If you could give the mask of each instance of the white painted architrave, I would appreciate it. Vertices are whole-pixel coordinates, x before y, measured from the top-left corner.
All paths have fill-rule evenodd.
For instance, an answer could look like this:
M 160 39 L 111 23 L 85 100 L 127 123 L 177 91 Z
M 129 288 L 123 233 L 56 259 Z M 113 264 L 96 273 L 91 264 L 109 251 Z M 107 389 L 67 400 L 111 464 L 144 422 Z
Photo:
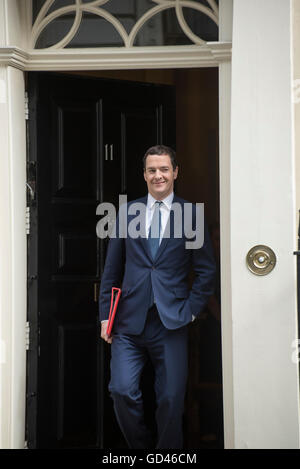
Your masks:
M 233 29 L 231 133 L 230 184 L 231 250 L 232 353 L 234 410 L 234 447 L 244 449 L 299 449 L 299 364 L 293 358 L 297 336 L 297 287 L 295 250 L 297 229 L 295 222 L 295 183 L 292 85 L 291 0 L 237 0 L 234 4 Z M 247 253 L 252 247 L 261 243 L 272 248 L 277 256 L 277 264 L 273 271 L 265 276 L 255 276 L 248 270 L 245 262 Z
M 25 422 L 26 364 L 26 355 L 25 332 L 27 295 L 26 291 L 27 281 L 27 250 L 25 224 L 26 194 L 26 142 L 24 111 L 24 93 L 25 89 L 24 74 L 19 70 L 13 67 L 0 66 L 0 140 L 1 146 L 0 169 L 0 279 L 0 448 L 24 448 Z
M 137 47 L 128 49 L 124 48 L 90 48 L 84 49 L 84 54 L 82 49 L 66 49 L 24 50 L 18 47 L 4 47 L 0 48 L 0 64 L 5 65 L 9 65 L 25 71 L 47 71 L 125 69 L 185 68 L 216 67 L 222 62 L 228 62 L 231 58 L 231 42 L 211 42 L 201 46 L 194 45 L 188 46 Z
M 25 196 L 26 178 L 25 170 L 26 148 L 24 113 L 24 71 L 65 70 L 128 69 L 219 67 L 220 85 L 220 187 L 222 283 L 222 312 L 224 320 L 223 335 L 223 366 L 226 372 L 224 384 L 225 439 L 227 447 L 234 447 L 234 420 L 233 416 L 234 402 L 232 379 L 231 269 L 230 264 L 230 141 L 229 137 L 230 117 L 232 0 L 219 0 L 220 20 L 220 42 L 201 45 L 151 48 L 147 47 L 132 48 L 128 51 L 117 49 L 84 49 L 84 55 L 81 49 L 41 50 L 34 50 L 29 47 L 29 25 L 31 25 L 31 0 L 0 0 L 0 36 L 1 40 L 0 55 L 0 100 L 5 101 L 0 103 L 0 135 L 2 148 L 0 162 L 0 204 L 3 208 L 0 212 L 0 223 L 1 229 L 0 252 L 5 262 L 0 263 L 0 293 L 6 291 L 5 297 L 0 295 L 0 323 L 5 323 L 0 340 L 0 366 L 0 384 L 1 388 L 0 407 L 0 448 L 23 448 L 25 429 L 25 353 L 26 299 L 26 200 Z
M 231 146 L 230 141 L 231 117 L 231 60 L 226 61 L 221 61 L 219 65 L 219 146 L 220 220 L 221 293 L 222 357 L 223 395 L 224 443 L 225 448 L 235 448 L 234 398 L 233 387 L 233 357 L 232 352 L 233 348 L 232 337 L 232 293 L 231 270 L 231 203 L 230 150 Z M 219 37 L 220 41 L 232 41 L 233 10 L 233 0 L 220 0 L 219 5 L 220 24 L 219 33 Z

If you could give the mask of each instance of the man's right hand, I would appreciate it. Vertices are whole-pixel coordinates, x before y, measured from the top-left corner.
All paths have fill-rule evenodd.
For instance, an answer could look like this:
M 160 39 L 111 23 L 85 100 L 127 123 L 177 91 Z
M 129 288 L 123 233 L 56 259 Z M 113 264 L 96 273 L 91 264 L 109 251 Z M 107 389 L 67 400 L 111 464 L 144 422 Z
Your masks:
M 108 320 L 104 321 L 102 321 L 101 326 L 101 338 L 107 342 L 107 343 L 111 344 L 112 342 L 112 337 L 108 337 L 106 330 L 107 331 Z

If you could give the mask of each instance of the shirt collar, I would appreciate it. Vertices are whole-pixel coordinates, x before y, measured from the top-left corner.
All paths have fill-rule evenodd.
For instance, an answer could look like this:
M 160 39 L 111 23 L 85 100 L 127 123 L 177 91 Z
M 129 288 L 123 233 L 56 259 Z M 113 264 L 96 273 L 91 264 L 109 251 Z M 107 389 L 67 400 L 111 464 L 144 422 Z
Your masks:
M 170 211 L 172 204 L 174 196 L 174 192 L 171 192 L 166 198 L 162 199 L 162 201 Z M 149 193 L 148 194 L 147 207 L 151 209 L 157 200 Z

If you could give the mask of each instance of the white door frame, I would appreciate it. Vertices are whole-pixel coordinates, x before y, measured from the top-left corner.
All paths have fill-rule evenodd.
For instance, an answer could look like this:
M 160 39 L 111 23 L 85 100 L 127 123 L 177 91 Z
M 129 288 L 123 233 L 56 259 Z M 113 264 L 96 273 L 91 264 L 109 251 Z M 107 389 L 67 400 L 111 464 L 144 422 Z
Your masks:
M 0 291 L 7 291 L 6 297 L 0 298 L 0 320 L 3 325 L 0 338 L 2 367 L 0 375 L 1 394 L 0 419 L 0 448 L 20 448 L 24 447 L 26 370 L 25 334 L 26 324 L 26 286 L 27 282 L 26 265 L 26 221 L 25 217 L 26 205 L 26 132 L 23 114 L 24 104 L 24 72 L 33 71 L 135 69 L 219 67 L 220 81 L 220 176 L 221 223 L 222 289 L 222 306 L 223 324 L 230 324 L 230 276 L 229 199 L 230 113 L 232 4 L 232 0 L 220 0 L 220 42 L 203 45 L 167 47 L 140 47 L 132 49 L 84 49 L 84 54 L 79 50 L 72 49 L 50 50 L 37 50 L 29 49 L 29 35 L 31 20 L 30 0 L 19 3 L 17 0 L 0 0 L 0 14 L 4 20 L 3 37 L 0 36 L 1 42 L 5 46 L 0 48 L 0 122 L 5 122 L 0 131 L 6 144 L 3 148 L 7 158 L 0 159 L 0 205 L 1 210 L 0 222 L 2 241 L 0 252 L 5 259 L 0 268 Z M 230 327 L 223 328 L 224 407 L 225 413 L 225 439 L 227 448 L 234 445 L 233 427 L 233 407 Z
M 245 258 L 247 251 L 258 239 L 254 236 L 246 237 L 239 224 L 240 208 L 238 204 L 239 192 L 250 178 L 241 170 L 241 181 L 236 177 L 240 162 L 247 167 L 252 155 L 243 158 L 245 148 L 239 134 L 241 130 L 248 145 L 253 132 L 258 137 L 260 127 L 265 126 L 266 135 L 270 138 L 263 114 L 256 114 L 248 133 L 239 118 L 245 116 L 239 93 L 246 80 L 247 86 L 253 91 L 252 102 L 248 97 L 246 104 L 251 109 L 264 98 L 263 90 L 254 86 L 259 82 L 259 72 L 272 75 L 274 68 L 270 59 L 256 64 L 257 53 L 251 43 L 257 36 L 246 41 L 243 27 L 251 37 L 251 33 L 247 28 L 247 19 L 252 18 L 248 26 L 255 24 L 255 33 L 268 31 L 272 40 L 274 16 L 279 21 L 278 29 L 283 37 L 283 46 L 278 39 L 276 45 L 287 59 L 290 55 L 288 15 L 290 11 L 290 0 L 233 0 L 224 0 L 220 0 L 219 42 L 205 45 L 124 49 L 104 49 L 65 50 L 33 50 L 29 48 L 30 10 L 31 0 L 0 0 L 0 43 L 5 46 L 0 48 L 0 135 L 2 150 L 0 162 L 0 256 L 2 260 L 0 266 L 0 448 L 20 448 L 24 447 L 26 359 L 25 345 L 26 313 L 26 133 L 24 117 L 24 71 L 41 70 L 73 70 L 219 67 L 220 196 L 221 264 L 223 382 L 225 448 L 280 446 L 299 447 L 298 369 L 291 367 L 287 359 L 282 361 L 289 368 L 289 374 L 284 376 L 285 386 L 280 380 L 278 370 L 272 368 L 266 380 L 269 392 L 273 378 L 280 387 L 274 390 L 271 400 L 275 413 L 269 421 L 265 420 L 264 409 L 273 410 L 268 404 L 270 396 L 257 386 L 255 368 L 243 344 L 249 338 L 255 342 L 256 330 L 269 330 L 260 301 L 271 308 L 270 298 L 261 294 L 261 286 L 273 282 L 270 274 L 264 284 L 246 269 Z M 280 347 L 285 357 L 289 353 L 284 349 L 296 331 L 295 270 L 290 259 L 285 264 L 287 270 L 282 272 L 281 262 L 276 272 L 289 276 L 293 293 L 284 325 L 288 322 L 289 333 Z M 252 296 L 247 297 L 244 315 L 237 298 L 236 289 L 240 282 L 245 290 L 249 284 L 258 298 L 253 324 L 249 321 Z M 289 90 L 288 81 L 290 64 L 286 60 L 287 72 L 281 71 L 281 80 L 267 96 L 269 100 L 279 92 L 282 106 L 286 106 Z M 253 416 L 247 411 L 247 398 L 243 384 L 246 378 L 256 391 L 262 414 Z M 289 119 L 279 144 L 288 143 L 288 163 L 293 157 L 291 146 L 292 125 Z M 286 396 L 289 400 L 289 419 L 285 419 L 283 427 L 280 420 L 284 409 L 280 409 L 280 400 Z M 269 39 L 260 59 L 272 58 L 276 51 Z M 286 220 L 293 225 L 286 234 L 289 249 L 293 249 L 291 237 L 295 223 L 290 219 L 290 206 Z M 243 371 L 243 356 L 239 356 L 241 350 L 252 367 L 249 372 Z M 277 335 L 281 319 L 276 310 L 273 328 Z M 254 357 L 263 372 L 265 356 Z M 232 28 L 235 34 L 233 38 L 233 60 L 231 64 Z M 290 174 L 284 179 L 287 185 L 293 170 L 289 164 Z M 256 432 L 255 424 L 262 427 L 264 431 Z M 248 322 L 254 329 L 247 333 Z M 250 204 L 246 207 L 254 217 Z M 262 163 L 259 174 L 266 169 Z M 287 253 L 282 249 L 282 260 Z M 266 357 L 272 358 L 272 349 Z M 289 192 L 293 198 L 293 186 Z M 286 21 L 282 28 L 282 17 Z M 240 47 L 240 36 L 244 41 Z M 236 86 L 231 89 L 232 80 Z M 278 122 L 275 127 L 279 131 Z
M 295 251 L 297 246 L 295 163 L 294 108 L 292 97 L 293 69 L 293 49 L 292 34 L 293 2 L 289 0 L 235 0 L 234 6 L 232 65 L 231 140 L 230 162 L 231 228 L 232 336 L 235 448 L 299 448 L 299 366 L 297 356 L 297 284 Z M 246 267 L 245 259 L 248 251 L 255 245 L 268 245 L 275 253 L 277 260 L 274 270 L 265 276 L 253 275 Z

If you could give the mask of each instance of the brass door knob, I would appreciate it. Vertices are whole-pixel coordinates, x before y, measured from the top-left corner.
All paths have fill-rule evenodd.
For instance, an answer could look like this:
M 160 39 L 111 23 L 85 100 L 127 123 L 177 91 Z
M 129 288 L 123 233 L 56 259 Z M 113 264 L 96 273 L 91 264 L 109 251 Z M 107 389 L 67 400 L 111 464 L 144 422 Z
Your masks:
M 257 245 L 250 249 L 247 255 L 246 262 L 249 269 L 253 274 L 262 276 L 267 274 L 271 272 L 274 268 L 276 264 L 276 256 L 273 250 L 267 246 L 263 245 Z

